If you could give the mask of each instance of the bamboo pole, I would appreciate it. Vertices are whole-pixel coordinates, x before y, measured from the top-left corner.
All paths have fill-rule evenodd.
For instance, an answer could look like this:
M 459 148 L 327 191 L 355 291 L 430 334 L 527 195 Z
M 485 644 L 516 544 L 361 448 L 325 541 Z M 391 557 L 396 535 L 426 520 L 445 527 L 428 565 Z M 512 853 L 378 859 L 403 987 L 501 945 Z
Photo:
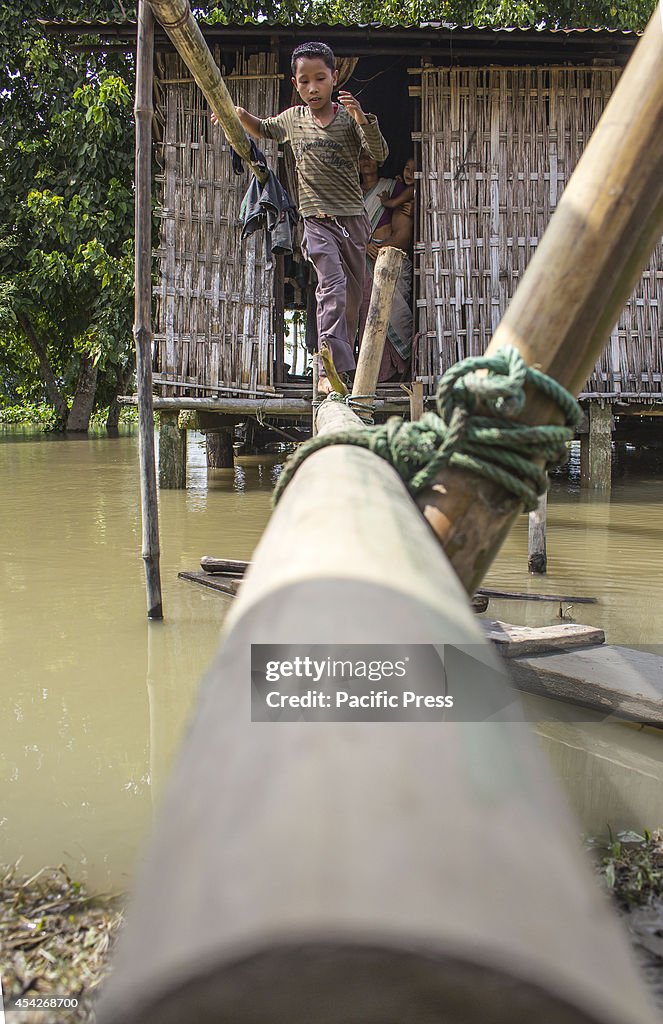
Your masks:
M 409 396 L 410 414 L 410 420 L 414 422 L 422 417 L 424 413 L 424 399 L 423 382 L 419 380 L 412 382 L 411 389 L 404 388 Z
M 365 407 L 365 416 L 372 421 L 379 370 L 387 334 L 395 290 L 405 253 L 400 249 L 390 246 L 385 246 L 380 249 L 376 258 L 370 302 L 359 354 L 352 392 L 355 407 L 359 412 L 359 406 Z
M 140 477 L 142 518 L 142 555 L 145 567 L 147 594 L 147 613 L 149 619 L 162 619 L 163 613 L 160 574 L 160 554 L 152 388 L 152 366 L 151 287 L 152 248 L 151 171 L 152 149 L 154 19 L 148 2 L 141 0 L 138 15 L 137 57 L 135 107 L 136 142 L 135 147 L 135 307 L 134 334 L 135 339 L 139 424 Z
M 517 348 L 529 365 L 537 366 L 577 395 L 583 386 L 646 262 L 663 232 L 663 24 L 659 5 L 626 68 L 569 183 L 517 291 L 488 348 L 489 355 L 507 343 Z M 520 510 L 519 502 L 502 489 L 465 472 L 448 468 L 441 472 L 435 484 L 417 497 L 417 503 L 443 545 L 468 594 L 475 591 Z M 522 419 L 529 424 L 559 422 L 558 410 L 535 393 L 530 397 Z
M 461 586 L 396 472 L 376 454 L 349 446 L 332 446 L 307 458 L 278 504 L 225 622 L 223 645 L 203 687 L 201 701 L 169 786 L 98 1015 L 98 1024 L 324 1024 L 449 1021 L 477 1024 L 653 1024 L 655 1018 L 629 959 L 625 939 L 581 852 L 576 827 L 526 722 L 514 719 L 429 722 L 285 721 L 251 721 L 252 645 L 274 645 L 267 658 L 356 658 L 357 645 L 373 644 L 372 659 L 415 656 L 419 645 L 458 645 L 487 667 L 490 693 L 516 701 L 470 609 Z M 327 401 L 319 412 L 320 432 L 362 426 L 343 404 Z M 275 690 L 304 694 L 310 683 L 301 678 L 273 685 Z M 456 692 L 472 690 L 472 668 L 468 665 Z M 402 688 L 417 689 L 424 681 L 415 670 Z M 432 662 L 433 685 L 440 693 L 440 663 Z
M 251 168 L 261 182 L 266 180 L 266 173 L 251 159 L 251 145 L 237 115 L 234 102 L 228 91 L 220 71 L 209 49 L 198 24 L 192 13 L 188 0 L 151 0 L 152 10 L 186 64 L 219 122 L 230 145 Z

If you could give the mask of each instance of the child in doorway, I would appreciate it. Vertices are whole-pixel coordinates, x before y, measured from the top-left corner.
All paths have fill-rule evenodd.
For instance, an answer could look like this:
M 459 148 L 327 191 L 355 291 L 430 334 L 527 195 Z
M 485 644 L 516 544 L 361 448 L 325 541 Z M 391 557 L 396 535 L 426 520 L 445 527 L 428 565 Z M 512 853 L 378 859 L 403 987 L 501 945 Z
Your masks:
M 391 221 L 393 233 L 399 232 L 406 218 L 410 222 L 412 215 L 412 203 L 415 192 L 414 182 L 415 164 L 414 158 L 410 156 L 403 167 L 402 180 L 403 187 L 398 188 L 399 178 L 391 196 L 388 191 L 382 192 L 379 197 L 383 207 L 393 211 Z
M 354 345 L 363 290 L 367 245 L 371 229 L 364 208 L 359 176 L 359 156 L 363 149 L 381 163 L 387 157 L 388 149 L 374 114 L 364 112 L 358 100 L 348 91 L 339 90 L 337 103 L 331 100 L 338 78 L 333 52 L 325 43 L 311 42 L 296 46 L 291 59 L 292 82 L 304 105 L 291 107 L 277 115 L 262 120 L 240 107 L 235 108 L 245 131 L 257 138 L 265 137 L 290 143 L 296 161 L 300 212 L 304 219 L 303 253 L 315 268 L 318 281 L 316 290 L 318 345 L 328 344 L 337 372 L 347 374 L 355 369 Z M 322 367 L 317 388 L 327 395 L 332 389 Z

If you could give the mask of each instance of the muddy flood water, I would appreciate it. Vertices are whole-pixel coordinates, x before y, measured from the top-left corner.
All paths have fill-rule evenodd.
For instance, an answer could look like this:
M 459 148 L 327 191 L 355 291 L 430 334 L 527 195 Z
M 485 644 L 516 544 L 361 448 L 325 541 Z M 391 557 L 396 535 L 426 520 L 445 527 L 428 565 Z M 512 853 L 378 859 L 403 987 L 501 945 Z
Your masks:
M 0 435 L 1 537 L 0 586 L 0 862 L 12 863 L 22 856 L 22 871 L 64 863 L 74 875 L 101 889 L 125 889 L 202 676 L 218 643 L 218 632 L 230 599 L 176 579 L 178 571 L 196 569 L 202 554 L 249 559 L 269 516 L 270 493 L 280 468 L 274 459 L 207 476 L 202 435 L 190 434 L 188 490 L 160 492 L 161 568 L 166 621 L 146 622 L 136 435 L 65 440 L 9 429 Z M 576 452 L 569 475 L 554 478 L 549 504 L 549 573 L 538 579 L 527 575 L 527 520 L 522 516 L 484 584 L 497 589 L 599 597 L 598 605 L 564 607 L 565 615 L 605 628 L 608 642 L 655 649 L 663 637 L 663 455 L 626 449 L 620 452 L 611 498 L 593 498 L 579 488 Z M 579 813 L 579 832 L 663 826 L 663 736 L 617 724 L 545 723 L 538 732 Z M 489 617 L 530 625 L 559 621 L 560 604 L 491 600 Z

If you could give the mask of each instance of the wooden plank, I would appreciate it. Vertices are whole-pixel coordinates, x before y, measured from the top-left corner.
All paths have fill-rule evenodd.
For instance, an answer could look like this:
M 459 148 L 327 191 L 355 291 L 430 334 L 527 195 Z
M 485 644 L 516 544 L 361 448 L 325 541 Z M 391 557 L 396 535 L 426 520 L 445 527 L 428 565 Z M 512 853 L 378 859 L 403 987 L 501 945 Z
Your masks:
M 509 661 L 509 671 L 515 686 L 521 690 L 636 721 L 663 726 L 663 657 L 622 647 L 606 645 L 590 649 L 528 657 L 515 658 Z
M 603 644 L 605 640 L 604 631 L 595 627 L 573 623 L 561 623 L 550 626 L 533 628 L 498 621 L 483 620 L 482 624 L 486 637 L 497 645 L 502 656 L 508 658 L 574 647 Z
M 200 564 L 203 571 L 209 574 L 232 575 L 243 575 L 251 563 L 247 561 L 217 558 L 205 555 L 201 557 Z
M 181 409 L 200 410 L 268 416 L 296 416 L 309 417 L 311 413 L 311 398 L 273 397 L 263 398 L 202 398 L 180 397 L 154 398 L 153 405 L 155 410 Z M 393 413 L 406 412 L 409 406 L 406 400 L 396 402 L 380 399 L 375 404 L 376 411 Z M 118 401 L 121 406 L 136 406 L 135 396 L 119 396 Z
M 235 596 L 242 579 L 234 579 L 210 575 L 204 572 L 193 572 L 183 571 L 178 573 L 178 578 L 201 585 L 209 589 L 226 594 L 226 595 Z
M 212 575 L 216 578 L 235 579 L 237 583 L 236 593 L 240 583 L 251 563 L 246 561 L 215 558 L 211 556 L 203 556 L 200 563 L 204 574 Z M 488 605 L 488 598 L 481 594 L 475 594 L 471 600 L 472 609 L 478 614 L 484 612 Z M 188 574 L 187 579 L 193 574 Z M 199 574 L 195 574 L 197 580 Z
M 507 591 L 490 588 L 481 588 L 477 593 L 496 598 L 512 600 L 521 600 L 545 602 L 563 602 L 583 604 L 598 604 L 598 598 L 587 596 L 554 595 L 548 594 L 531 593 L 519 591 Z

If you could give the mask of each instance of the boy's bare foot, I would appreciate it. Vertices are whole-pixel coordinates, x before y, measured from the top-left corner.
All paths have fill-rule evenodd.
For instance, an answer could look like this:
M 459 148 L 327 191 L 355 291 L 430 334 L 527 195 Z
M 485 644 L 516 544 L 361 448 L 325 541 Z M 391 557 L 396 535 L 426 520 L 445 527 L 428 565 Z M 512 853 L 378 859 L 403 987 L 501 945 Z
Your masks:
M 320 375 L 318 379 L 317 391 L 319 395 L 323 395 L 327 396 L 334 390 L 331 383 L 329 379 L 326 375 Z

